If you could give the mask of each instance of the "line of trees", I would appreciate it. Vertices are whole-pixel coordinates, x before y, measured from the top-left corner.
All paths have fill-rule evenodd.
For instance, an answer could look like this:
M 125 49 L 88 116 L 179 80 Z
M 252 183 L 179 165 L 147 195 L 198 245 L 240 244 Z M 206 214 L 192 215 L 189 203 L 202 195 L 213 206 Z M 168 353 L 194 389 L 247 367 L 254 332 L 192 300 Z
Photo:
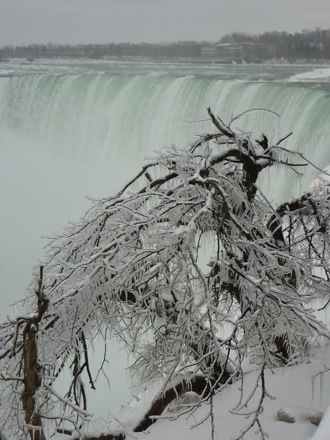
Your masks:
M 225 35 L 220 41 L 220 43 L 248 41 L 263 44 L 268 47 L 270 56 L 277 59 L 284 58 L 289 60 L 302 59 L 310 60 L 313 59 L 330 59 L 330 29 L 326 30 L 322 30 L 320 27 L 313 30 L 306 29 L 301 32 L 291 33 L 274 31 L 265 33 L 258 35 L 252 35 L 237 32 Z
M 83 57 L 99 59 L 106 57 L 119 58 L 127 57 L 153 59 L 194 58 L 201 58 L 201 47 L 214 43 L 203 41 L 199 42 L 193 41 L 177 41 L 179 42 L 154 44 L 150 43 L 120 43 L 76 45 L 38 44 L 32 44 L 25 46 L 15 46 L 11 45 L 0 48 L 0 59 L 13 58 L 52 58 L 59 57 L 72 58 Z M 273 31 L 257 35 L 252 35 L 239 32 L 228 34 L 220 39 L 219 43 L 247 41 L 264 44 L 268 49 L 269 58 L 296 60 L 330 60 L 330 29 L 324 30 L 317 28 L 316 29 L 293 33 Z
M 52 58 L 61 57 L 70 58 L 85 57 L 93 59 L 100 59 L 106 57 L 120 58 L 131 57 L 152 58 L 150 59 L 169 58 L 196 58 L 200 57 L 202 44 L 194 41 L 180 41 L 178 42 L 163 44 L 139 43 L 140 44 L 126 43 L 92 44 L 82 45 L 58 45 L 49 43 L 47 44 L 33 44 L 26 46 L 6 46 L 0 50 L 0 58 Z

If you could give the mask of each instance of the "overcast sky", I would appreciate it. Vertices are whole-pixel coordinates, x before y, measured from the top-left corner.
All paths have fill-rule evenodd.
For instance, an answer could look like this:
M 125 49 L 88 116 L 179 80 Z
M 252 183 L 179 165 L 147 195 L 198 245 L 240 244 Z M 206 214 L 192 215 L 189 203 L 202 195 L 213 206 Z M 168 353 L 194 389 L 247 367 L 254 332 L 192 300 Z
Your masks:
M 0 0 L 0 46 L 11 44 L 17 45 L 33 43 L 71 43 L 144 42 L 165 42 L 181 40 L 204 40 L 215 41 L 225 34 L 234 31 L 242 31 L 250 33 L 259 33 L 269 30 L 285 30 L 292 32 L 314 27 L 330 28 L 330 0 Z

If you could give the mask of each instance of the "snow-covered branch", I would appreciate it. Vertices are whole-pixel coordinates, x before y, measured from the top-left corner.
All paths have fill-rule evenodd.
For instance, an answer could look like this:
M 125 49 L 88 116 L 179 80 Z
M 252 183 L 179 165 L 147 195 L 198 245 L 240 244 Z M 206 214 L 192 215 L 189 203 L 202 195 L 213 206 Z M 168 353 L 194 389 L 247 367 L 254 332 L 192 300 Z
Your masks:
M 35 426 L 42 433 L 43 423 L 55 420 L 54 431 L 67 430 L 59 421 L 75 420 L 74 428 L 82 429 L 89 416 L 82 372 L 86 371 L 91 387 L 96 387 L 89 364 L 89 345 L 95 336 L 107 332 L 113 337 L 119 336 L 136 358 L 133 368 L 144 382 L 163 379 L 163 388 L 135 430 L 144 430 L 160 416 L 168 403 L 181 394 L 193 389 L 204 401 L 242 377 L 244 361 L 247 357 L 257 359 L 262 368 L 259 380 L 263 385 L 259 403 L 253 413 L 250 426 L 257 423 L 262 439 L 264 434 L 258 418 L 266 392 L 263 369 L 296 362 L 303 357 L 306 340 L 315 335 L 328 336 L 327 331 L 315 318 L 308 306 L 314 298 L 321 298 L 326 304 L 329 300 L 329 194 L 326 186 L 320 191 L 307 194 L 276 209 L 258 189 L 257 182 L 261 173 L 274 164 L 296 169 L 294 162 L 287 159 L 296 155 L 272 144 L 266 136 L 254 144 L 250 136 L 235 132 L 209 110 L 209 115 L 217 131 L 206 135 L 184 150 L 169 149 L 140 171 L 116 196 L 94 201 L 93 206 L 80 221 L 49 241 L 41 272 L 37 273 L 24 301 L 24 313 L 0 326 L 0 368 L 2 372 L 4 415 L 2 426 L 5 432 L 20 432 L 26 423 Z M 66 395 L 62 396 L 56 389 L 56 379 L 66 370 L 71 370 L 72 377 Z M 24 391 L 29 381 L 21 373 L 28 370 L 31 374 L 29 391 Z M 28 340 L 33 347 L 29 352 L 25 349 Z M 30 398 L 30 410 L 24 400 Z

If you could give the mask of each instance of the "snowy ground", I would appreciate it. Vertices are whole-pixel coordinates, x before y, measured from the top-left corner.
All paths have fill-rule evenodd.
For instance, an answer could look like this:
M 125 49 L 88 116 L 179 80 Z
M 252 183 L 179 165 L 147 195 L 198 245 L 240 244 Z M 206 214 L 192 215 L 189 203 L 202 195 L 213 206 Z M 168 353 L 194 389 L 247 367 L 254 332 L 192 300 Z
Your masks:
M 270 440 L 321 440 L 330 439 L 330 416 L 329 411 L 318 428 L 310 421 L 320 413 L 325 414 L 330 404 L 330 370 L 330 346 L 321 346 L 314 350 L 304 364 L 298 366 L 279 368 L 273 371 L 267 371 L 266 379 L 267 390 L 273 398 L 266 399 L 264 403 L 264 411 L 261 417 L 263 428 L 268 435 Z M 179 410 L 168 413 L 168 418 L 159 420 L 144 433 L 134 433 L 132 429 L 147 408 L 150 401 L 145 396 L 139 400 L 137 399 L 125 408 L 103 431 L 125 431 L 127 439 L 162 440 L 204 440 L 211 439 L 211 421 L 210 417 L 203 421 L 209 413 L 210 407 L 206 404 L 201 405 L 195 412 L 181 415 Z M 235 407 L 240 394 L 238 389 L 241 383 L 237 383 L 218 394 L 214 399 L 214 415 L 215 439 L 224 440 L 230 440 L 238 437 L 241 430 L 249 424 L 250 420 L 243 416 L 234 415 L 228 411 Z M 246 392 L 253 387 L 257 376 L 256 368 L 251 365 L 251 372 L 247 374 L 244 385 Z M 255 440 L 260 437 L 255 433 L 258 428 L 254 427 L 244 436 L 244 440 Z M 291 423 L 280 421 L 277 414 L 280 409 L 295 421 Z M 256 405 L 256 400 L 252 400 L 252 404 L 249 408 Z M 181 407 L 181 411 L 187 409 Z

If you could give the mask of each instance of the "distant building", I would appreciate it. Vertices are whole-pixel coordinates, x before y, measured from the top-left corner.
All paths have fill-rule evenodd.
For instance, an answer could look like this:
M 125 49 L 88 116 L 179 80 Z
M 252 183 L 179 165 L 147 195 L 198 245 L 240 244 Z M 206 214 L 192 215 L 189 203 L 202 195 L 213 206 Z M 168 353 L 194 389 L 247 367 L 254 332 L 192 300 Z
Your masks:
M 206 46 L 201 48 L 201 56 L 205 59 L 209 59 L 226 62 L 237 63 L 246 62 L 248 63 L 259 62 L 264 59 L 268 58 L 268 48 L 264 45 L 259 43 L 247 42 L 232 42 L 228 43 L 223 43 L 217 44 L 210 46 Z

